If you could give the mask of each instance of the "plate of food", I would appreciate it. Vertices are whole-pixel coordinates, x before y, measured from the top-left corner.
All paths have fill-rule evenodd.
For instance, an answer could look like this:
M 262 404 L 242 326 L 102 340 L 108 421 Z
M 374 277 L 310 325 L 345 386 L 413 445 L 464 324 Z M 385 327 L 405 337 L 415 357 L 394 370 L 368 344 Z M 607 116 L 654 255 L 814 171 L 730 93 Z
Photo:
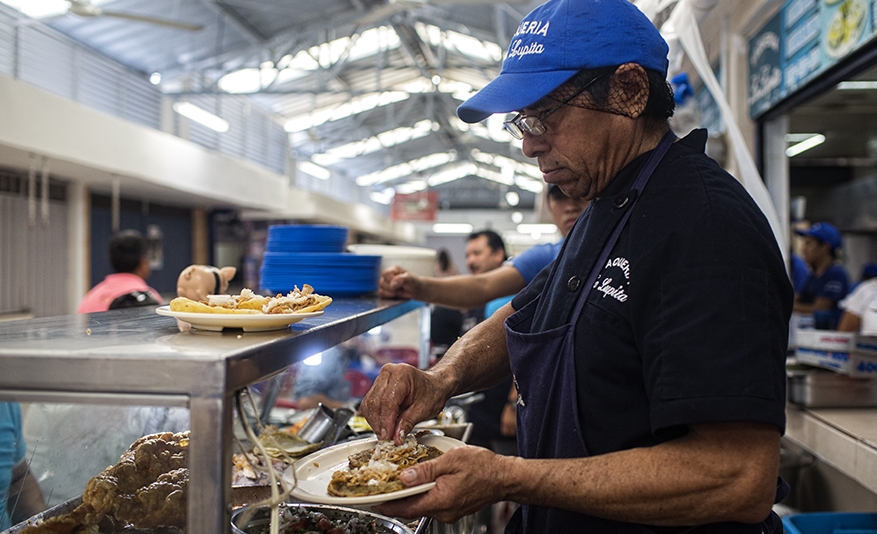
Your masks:
M 406 467 L 437 457 L 451 449 L 466 445 L 461 441 L 448 437 L 425 433 L 417 436 L 410 434 L 402 445 L 397 446 L 391 441 L 368 439 L 347 442 L 315 452 L 297 461 L 293 466 L 298 485 L 291 492 L 292 496 L 306 502 L 345 506 L 375 505 L 425 492 L 434 487 L 434 482 L 406 488 L 397 477 Z
M 168 305 L 157 307 L 155 312 L 160 315 L 172 317 L 190 324 L 193 328 L 212 331 L 220 331 L 226 328 L 240 328 L 246 331 L 265 331 L 282 329 L 304 319 L 323 315 L 323 311 L 304 313 L 297 313 L 270 315 L 258 313 L 254 314 L 225 314 L 181 312 L 172 311 Z
M 274 297 L 261 296 L 246 288 L 238 295 L 208 295 L 206 300 L 193 300 L 183 297 L 174 298 L 170 304 L 156 308 L 156 314 L 172 317 L 189 324 L 194 328 L 219 332 L 225 328 L 240 328 L 246 331 L 262 331 L 283 329 L 296 322 L 323 314 L 323 309 L 333 301 L 330 297 L 316 294 L 311 286 L 305 284 L 300 291 L 297 286 L 286 295 L 278 295 Z

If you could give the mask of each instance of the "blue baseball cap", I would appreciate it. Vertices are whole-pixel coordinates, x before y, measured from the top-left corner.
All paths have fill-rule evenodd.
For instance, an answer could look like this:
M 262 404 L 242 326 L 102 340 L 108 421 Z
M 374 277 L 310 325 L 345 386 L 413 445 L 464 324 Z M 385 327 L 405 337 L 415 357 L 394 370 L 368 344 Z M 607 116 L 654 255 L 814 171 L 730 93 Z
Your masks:
M 795 230 L 796 234 L 803 236 L 809 236 L 828 244 L 834 250 L 842 246 L 842 238 L 838 229 L 829 223 L 821 222 L 813 224 L 808 230 Z
M 456 109 L 458 117 L 465 122 L 474 123 L 485 119 L 492 114 L 519 110 L 537 102 L 581 70 L 603 67 L 612 67 L 632 62 L 667 75 L 669 47 L 658 30 L 639 8 L 627 0 L 551 0 L 534 10 L 522 21 L 513 36 L 500 75 Z

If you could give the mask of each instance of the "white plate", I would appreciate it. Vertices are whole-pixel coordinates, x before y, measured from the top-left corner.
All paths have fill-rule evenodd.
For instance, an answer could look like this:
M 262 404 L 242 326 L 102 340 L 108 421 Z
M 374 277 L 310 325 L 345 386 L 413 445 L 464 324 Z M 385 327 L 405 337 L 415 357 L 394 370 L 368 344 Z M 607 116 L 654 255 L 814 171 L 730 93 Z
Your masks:
M 193 328 L 214 331 L 220 331 L 226 328 L 241 328 L 245 331 L 263 331 L 283 329 L 294 323 L 305 319 L 322 315 L 323 311 L 304 313 L 278 314 L 222 314 L 179 312 L 170 310 L 169 304 L 155 309 L 157 314 L 176 318 L 192 325 Z
M 435 486 L 435 482 L 420 485 L 389 493 L 356 497 L 339 497 L 330 495 L 327 490 L 332 475 L 336 470 L 348 468 L 348 456 L 375 446 L 377 439 L 365 439 L 340 444 L 313 453 L 298 460 L 294 465 L 298 485 L 291 492 L 292 496 L 306 502 L 346 506 L 375 505 L 428 491 Z M 451 449 L 466 445 L 461 441 L 444 436 L 426 435 L 417 439 L 420 443 L 433 446 L 445 452 Z

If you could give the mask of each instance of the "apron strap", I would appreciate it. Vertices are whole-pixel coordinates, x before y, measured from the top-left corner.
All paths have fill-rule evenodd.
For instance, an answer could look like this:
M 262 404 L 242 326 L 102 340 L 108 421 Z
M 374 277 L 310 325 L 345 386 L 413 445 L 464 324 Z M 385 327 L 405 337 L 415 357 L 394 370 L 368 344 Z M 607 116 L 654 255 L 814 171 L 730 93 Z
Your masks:
M 639 173 L 632 187 L 633 197 L 623 216 L 616 224 L 610 237 L 604 246 L 587 279 L 581 296 L 578 300 L 571 319 L 572 325 L 577 322 L 586 300 L 586 296 L 592 290 L 598 276 L 607 260 L 631 214 L 636 203 L 641 195 L 639 193 L 644 189 L 655 169 L 677 137 L 672 130 L 668 130 L 650 156 L 645 165 Z

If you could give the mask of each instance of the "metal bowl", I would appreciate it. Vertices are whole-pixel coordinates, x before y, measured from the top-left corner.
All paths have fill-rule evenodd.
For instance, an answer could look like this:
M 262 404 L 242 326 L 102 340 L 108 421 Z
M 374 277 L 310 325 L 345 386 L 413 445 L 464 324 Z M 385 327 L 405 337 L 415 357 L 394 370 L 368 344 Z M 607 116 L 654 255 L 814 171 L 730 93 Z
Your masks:
M 344 507 L 327 505 L 292 503 L 283 503 L 280 507 L 295 510 L 303 510 L 323 513 L 331 520 L 347 520 L 353 517 L 364 517 L 370 520 L 374 520 L 380 534 L 414 534 L 413 530 L 404 524 L 392 518 L 367 511 Z M 248 509 L 242 508 L 233 512 L 231 519 L 232 534 L 253 534 L 267 528 L 270 522 L 270 506 L 261 506 L 254 513 L 246 525 L 241 528 L 237 525 L 237 521 Z

